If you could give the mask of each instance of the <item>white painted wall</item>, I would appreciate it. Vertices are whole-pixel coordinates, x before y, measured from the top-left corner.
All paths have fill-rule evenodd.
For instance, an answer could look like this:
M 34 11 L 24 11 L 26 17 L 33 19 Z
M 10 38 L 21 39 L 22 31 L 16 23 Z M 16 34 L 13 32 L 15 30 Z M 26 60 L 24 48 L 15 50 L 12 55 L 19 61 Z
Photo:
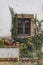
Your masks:
M 0 58 L 19 58 L 19 48 L 0 48 Z

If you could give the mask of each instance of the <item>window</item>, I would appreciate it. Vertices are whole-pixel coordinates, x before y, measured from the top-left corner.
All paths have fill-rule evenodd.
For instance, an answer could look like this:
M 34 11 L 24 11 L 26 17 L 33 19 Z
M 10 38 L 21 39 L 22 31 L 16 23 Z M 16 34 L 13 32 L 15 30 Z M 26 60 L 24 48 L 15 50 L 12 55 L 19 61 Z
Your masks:
M 23 28 L 18 28 L 18 34 L 23 34 Z
M 23 34 L 23 24 L 20 18 L 18 21 L 18 32 L 16 33 L 20 34 Z
M 30 23 L 31 19 L 24 18 L 24 20 L 20 18 L 19 20 L 18 18 L 18 34 L 29 34 L 30 36 Z
M 29 34 L 30 30 L 29 32 L 29 28 L 25 28 L 25 34 Z
M 29 19 L 25 19 L 25 34 L 29 34 L 30 36 L 30 20 Z

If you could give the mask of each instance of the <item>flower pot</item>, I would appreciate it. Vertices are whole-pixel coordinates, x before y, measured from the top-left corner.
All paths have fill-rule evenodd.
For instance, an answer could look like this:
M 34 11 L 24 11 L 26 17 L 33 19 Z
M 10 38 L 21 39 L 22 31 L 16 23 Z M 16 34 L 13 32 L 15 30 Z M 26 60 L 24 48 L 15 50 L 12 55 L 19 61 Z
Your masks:
M 16 42 L 16 46 L 19 47 L 19 42 Z

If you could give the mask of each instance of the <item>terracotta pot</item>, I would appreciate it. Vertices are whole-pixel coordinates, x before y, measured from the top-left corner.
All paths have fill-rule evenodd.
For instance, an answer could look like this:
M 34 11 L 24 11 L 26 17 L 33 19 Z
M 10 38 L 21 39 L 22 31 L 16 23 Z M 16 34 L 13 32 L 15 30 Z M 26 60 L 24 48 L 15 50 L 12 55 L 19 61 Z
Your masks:
M 19 42 L 16 42 L 16 46 L 18 47 L 19 46 Z
M 15 46 L 15 43 L 13 43 L 13 46 Z
M 8 46 L 12 46 L 12 42 L 8 41 L 7 45 L 8 43 Z

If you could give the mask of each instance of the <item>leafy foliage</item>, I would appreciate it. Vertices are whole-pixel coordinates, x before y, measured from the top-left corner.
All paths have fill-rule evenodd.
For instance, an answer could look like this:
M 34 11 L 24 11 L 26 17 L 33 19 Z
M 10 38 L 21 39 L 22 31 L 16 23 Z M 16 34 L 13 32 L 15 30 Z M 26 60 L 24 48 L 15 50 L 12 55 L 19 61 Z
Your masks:
M 4 38 L 0 38 L 0 48 L 3 47 L 5 47 L 4 40 Z
M 33 55 L 36 54 L 36 56 L 40 57 L 41 55 L 42 46 L 43 40 L 43 35 L 39 34 L 37 35 L 28 37 L 27 40 L 27 42 L 25 43 L 21 43 L 20 46 L 20 57 L 33 57 Z M 33 53 L 34 53 L 35 54 L 33 54 Z
M 43 21 L 43 20 L 38 21 L 40 20 L 37 19 L 37 15 L 36 13 L 35 20 L 35 24 L 34 22 L 35 28 L 35 35 L 39 34 L 40 31 L 41 33 L 41 24 Z
M 28 38 L 17 38 L 17 41 L 21 43 L 26 44 L 28 42 Z
M 12 26 L 11 31 L 11 35 L 13 40 L 16 41 L 17 37 L 17 21 L 18 23 L 17 19 L 18 21 L 17 15 L 18 14 L 14 13 L 13 8 L 9 7 L 11 14 L 12 20 L 12 24 L 11 28 Z

